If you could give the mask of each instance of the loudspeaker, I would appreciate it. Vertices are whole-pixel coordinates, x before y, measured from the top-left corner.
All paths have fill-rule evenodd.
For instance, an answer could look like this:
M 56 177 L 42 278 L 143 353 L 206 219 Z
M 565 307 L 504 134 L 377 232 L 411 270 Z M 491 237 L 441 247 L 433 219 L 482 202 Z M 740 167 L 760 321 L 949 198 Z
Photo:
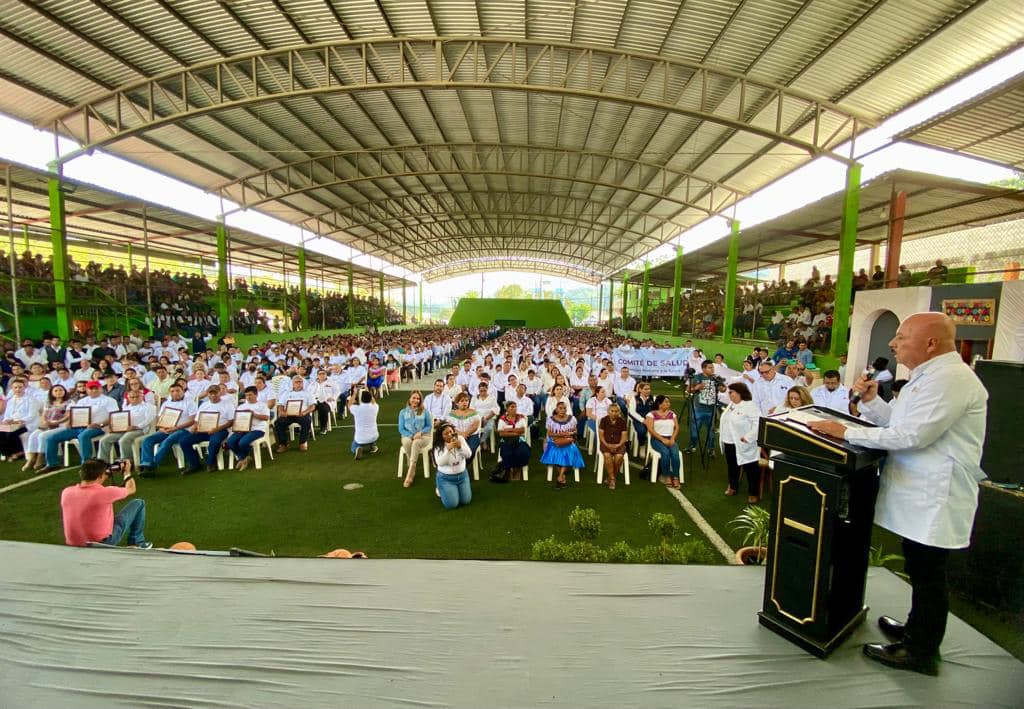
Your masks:
M 1020 407 L 1020 395 L 1024 388 L 1024 363 L 1020 362 L 989 360 L 978 360 L 975 365 L 975 372 L 989 393 L 985 440 L 981 467 L 991 480 L 996 482 L 1024 484 L 1024 466 L 1020 465 L 1024 457 L 1024 429 L 1021 424 Z

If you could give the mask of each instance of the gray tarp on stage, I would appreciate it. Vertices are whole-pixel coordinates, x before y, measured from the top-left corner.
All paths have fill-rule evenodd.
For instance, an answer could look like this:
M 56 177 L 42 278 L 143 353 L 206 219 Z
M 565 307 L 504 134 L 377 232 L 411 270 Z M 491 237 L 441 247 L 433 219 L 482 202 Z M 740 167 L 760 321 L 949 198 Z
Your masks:
M 951 617 L 939 679 L 881 668 L 860 656 L 860 644 L 879 639 L 878 630 L 864 626 L 826 662 L 810 656 L 757 624 L 763 575 L 759 568 L 682 566 L 572 565 L 508 562 L 269 559 L 232 559 L 147 552 L 80 549 L 0 542 L 0 707 L 369 707 L 403 705 L 479 707 L 497 706 L 708 707 L 1023 706 L 1024 666 L 960 620 Z M 873 570 L 867 587 L 872 619 L 882 610 L 899 616 L 908 606 L 909 586 L 888 572 Z

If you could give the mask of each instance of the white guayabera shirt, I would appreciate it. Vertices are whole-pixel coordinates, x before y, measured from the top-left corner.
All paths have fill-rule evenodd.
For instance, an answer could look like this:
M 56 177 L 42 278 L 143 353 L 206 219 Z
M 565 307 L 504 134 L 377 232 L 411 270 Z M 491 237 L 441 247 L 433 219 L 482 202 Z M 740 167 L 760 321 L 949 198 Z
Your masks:
M 848 428 L 844 437 L 851 443 L 890 451 L 882 471 L 876 508 L 875 523 L 899 535 L 925 545 L 954 549 L 967 547 L 977 506 L 978 482 L 985 477 L 980 465 L 985 429 L 988 392 L 956 351 L 935 357 L 915 368 L 896 401 L 890 404 L 877 397 L 870 402 L 858 404 L 864 419 L 881 426 L 877 428 Z

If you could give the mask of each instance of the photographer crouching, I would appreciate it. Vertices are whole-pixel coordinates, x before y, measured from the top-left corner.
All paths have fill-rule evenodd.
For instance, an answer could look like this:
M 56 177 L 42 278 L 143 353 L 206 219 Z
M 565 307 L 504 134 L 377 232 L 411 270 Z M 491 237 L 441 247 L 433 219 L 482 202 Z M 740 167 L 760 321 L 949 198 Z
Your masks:
M 80 482 L 63 490 L 61 496 L 61 506 L 66 545 L 85 546 L 91 542 L 117 546 L 127 531 L 129 546 L 145 549 L 152 548 L 152 543 L 144 539 L 145 502 L 137 498 L 128 502 L 115 516 L 112 503 L 136 494 L 136 483 L 132 473 L 130 460 L 121 460 L 109 465 L 101 460 L 92 458 L 85 461 L 79 470 Z M 106 484 L 117 475 L 122 476 L 122 486 Z

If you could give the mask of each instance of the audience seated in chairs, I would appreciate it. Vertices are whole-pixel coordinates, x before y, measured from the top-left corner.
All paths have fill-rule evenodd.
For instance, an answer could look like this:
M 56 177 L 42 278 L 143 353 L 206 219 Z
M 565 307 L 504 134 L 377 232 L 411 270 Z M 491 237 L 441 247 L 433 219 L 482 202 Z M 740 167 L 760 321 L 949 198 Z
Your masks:
M 605 470 L 608 476 L 608 488 L 613 491 L 616 487 L 616 477 L 622 467 L 629 439 L 628 432 L 628 422 L 619 405 L 614 403 L 608 407 L 607 415 L 602 418 L 598 426 L 598 454 L 603 456 Z
M 421 392 L 415 390 L 409 394 L 407 405 L 399 414 L 398 428 L 401 439 L 401 444 L 407 460 L 407 472 L 404 479 L 404 487 L 409 488 L 415 480 L 417 462 L 420 458 L 423 451 L 430 448 L 432 441 L 431 437 L 432 421 L 430 413 L 425 409 Z
M 274 423 L 274 429 L 277 445 L 275 452 L 282 453 L 287 451 L 290 444 L 289 427 L 296 424 L 299 428 L 299 450 L 304 451 L 308 449 L 308 440 L 311 434 L 312 422 L 312 414 L 315 409 L 315 401 L 312 395 L 305 387 L 305 383 L 302 377 L 296 375 L 291 378 L 291 390 L 279 394 L 277 404 L 277 417 Z
M 680 467 L 680 453 L 677 443 L 679 428 L 678 419 L 675 412 L 671 410 L 671 402 L 668 396 L 660 395 L 655 398 L 655 408 L 647 416 L 647 426 L 651 446 L 659 455 L 659 475 L 666 480 L 668 485 L 673 488 L 679 489 Z
M 569 468 L 579 470 L 585 467 L 585 462 L 576 444 L 577 422 L 570 414 L 565 401 L 559 401 L 556 405 L 553 414 L 546 419 L 547 436 L 545 440 L 541 463 L 558 469 L 557 488 L 563 488 L 566 484 L 566 472 Z
M 527 418 L 517 413 L 517 405 L 515 401 L 507 401 L 505 405 L 505 412 L 500 418 L 497 425 L 497 432 L 501 441 L 499 445 L 499 455 L 501 459 L 501 465 L 507 479 L 520 481 L 523 477 L 523 470 L 527 467 L 531 453 L 530 446 L 526 443 L 527 427 Z
M 245 470 L 253 461 L 253 446 L 262 438 L 268 435 L 270 411 L 266 403 L 259 399 L 259 391 L 256 386 L 248 386 L 244 391 L 244 400 L 236 409 L 236 419 L 239 412 L 251 412 L 251 422 L 249 431 L 232 431 L 224 443 L 235 456 L 237 470 Z

